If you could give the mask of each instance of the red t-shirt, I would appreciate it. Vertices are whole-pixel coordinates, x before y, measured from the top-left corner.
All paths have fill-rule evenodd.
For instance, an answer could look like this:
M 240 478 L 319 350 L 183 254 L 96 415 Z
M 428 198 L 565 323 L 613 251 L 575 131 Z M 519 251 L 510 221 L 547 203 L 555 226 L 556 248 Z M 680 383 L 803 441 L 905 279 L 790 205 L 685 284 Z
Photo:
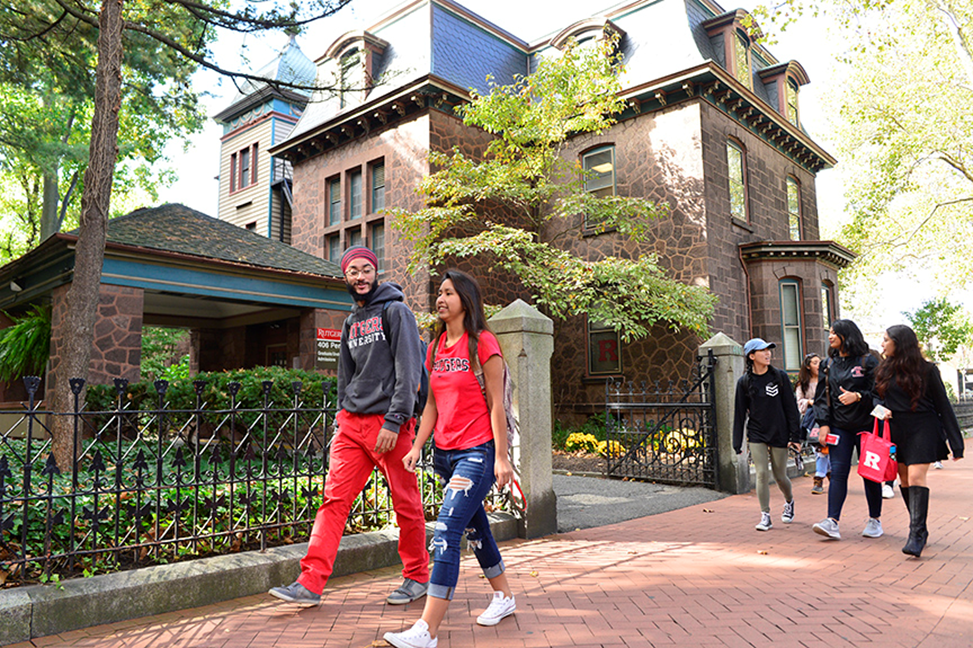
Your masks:
M 430 388 L 435 400 L 438 415 L 434 430 L 435 447 L 445 450 L 465 449 L 482 444 L 493 439 L 492 425 L 484 394 L 481 390 L 469 358 L 468 333 L 464 333 L 456 343 L 447 348 L 445 334 L 440 337 L 435 357 L 435 365 L 431 366 L 433 345 L 428 348 L 426 364 L 430 372 Z M 483 330 L 478 339 L 477 352 L 480 367 L 494 355 L 502 355 L 498 341 L 492 333 Z

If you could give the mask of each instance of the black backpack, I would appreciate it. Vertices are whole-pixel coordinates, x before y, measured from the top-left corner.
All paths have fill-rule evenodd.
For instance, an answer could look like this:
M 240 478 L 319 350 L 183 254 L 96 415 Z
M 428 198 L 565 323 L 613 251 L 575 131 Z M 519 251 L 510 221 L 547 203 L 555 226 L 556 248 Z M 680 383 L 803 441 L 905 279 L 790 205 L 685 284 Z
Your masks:
M 413 416 L 417 417 L 421 415 L 425 407 L 428 398 L 429 390 L 429 373 L 425 362 L 427 346 L 416 328 L 415 332 L 416 342 L 421 350 L 421 354 L 422 362 L 420 363 L 421 369 L 419 385 L 416 394 Z M 386 310 L 393 301 L 387 301 L 383 303 L 382 316 L 382 321 L 383 331 L 391 348 L 391 329 L 388 322 L 386 314 Z

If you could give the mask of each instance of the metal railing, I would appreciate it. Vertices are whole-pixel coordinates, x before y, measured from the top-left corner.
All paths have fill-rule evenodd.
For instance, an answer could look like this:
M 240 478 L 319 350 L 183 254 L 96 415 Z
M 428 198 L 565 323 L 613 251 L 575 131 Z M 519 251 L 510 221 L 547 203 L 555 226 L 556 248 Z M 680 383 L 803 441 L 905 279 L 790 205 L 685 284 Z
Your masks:
M 40 380 L 25 378 L 29 398 L 23 411 L 5 413 L 7 423 L 0 431 L 0 570 L 10 583 L 103 572 L 303 541 L 309 534 L 323 491 L 335 411 L 332 384 L 324 381 L 320 398 L 311 403 L 300 381 L 281 387 L 263 380 L 258 398 L 242 399 L 239 382 L 226 384 L 226 401 L 217 409 L 204 395 L 205 381 L 194 381 L 195 406 L 174 409 L 167 400 L 168 382 L 156 380 L 154 403 L 132 407 L 127 381 L 115 380 L 115 407 L 90 412 L 81 397 L 85 381 L 72 379 L 73 412 L 43 410 L 34 398 Z M 394 522 L 392 503 L 384 477 L 376 470 L 353 505 L 344 533 L 382 528 Z M 434 519 L 442 500 L 442 490 L 432 472 L 431 442 L 424 450 L 417 474 L 427 519 Z M 66 433 L 73 448 L 73 462 L 63 470 L 54 460 L 53 435 Z M 492 494 L 491 507 L 503 508 L 504 498 Z
M 717 475 L 714 384 L 715 358 L 711 351 L 707 357 L 698 359 L 688 380 L 668 384 L 607 381 L 606 386 L 606 474 L 610 476 L 635 478 L 673 484 L 717 487 Z

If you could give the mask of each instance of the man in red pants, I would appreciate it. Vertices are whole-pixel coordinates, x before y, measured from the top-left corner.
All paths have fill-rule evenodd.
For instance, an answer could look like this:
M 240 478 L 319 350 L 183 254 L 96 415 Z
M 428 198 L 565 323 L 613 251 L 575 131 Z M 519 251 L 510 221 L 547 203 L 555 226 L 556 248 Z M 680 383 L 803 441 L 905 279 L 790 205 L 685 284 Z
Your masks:
M 374 467 L 381 469 L 389 486 L 400 532 L 398 548 L 403 564 L 404 583 L 386 599 L 389 604 L 406 604 L 426 595 L 429 578 L 429 557 L 425 542 L 425 521 L 416 475 L 406 470 L 402 460 L 411 448 L 415 433 L 414 410 L 424 357 L 414 315 L 404 303 L 402 290 L 398 284 L 377 282 L 377 258 L 370 249 L 356 245 L 345 252 L 340 262 L 348 288 L 357 305 L 344 323 L 341 336 L 338 375 L 338 411 L 322 505 L 317 512 L 305 558 L 301 562 L 301 575 L 289 586 L 271 588 L 270 594 L 285 601 L 305 605 L 319 605 L 322 591 L 333 570 L 333 564 L 352 503 L 364 487 Z

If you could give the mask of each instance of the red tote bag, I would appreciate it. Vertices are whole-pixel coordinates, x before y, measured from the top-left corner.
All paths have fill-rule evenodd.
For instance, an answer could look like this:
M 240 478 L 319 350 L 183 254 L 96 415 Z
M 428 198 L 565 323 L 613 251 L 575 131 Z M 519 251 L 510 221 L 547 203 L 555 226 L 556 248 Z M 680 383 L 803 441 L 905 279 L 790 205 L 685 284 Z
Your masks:
M 891 441 L 891 435 L 888 422 L 883 420 L 880 433 L 880 422 L 876 418 L 872 432 L 865 431 L 858 433 L 861 438 L 858 468 L 858 474 L 864 478 L 879 483 L 894 480 L 898 473 L 897 461 L 892 458 L 892 453 L 894 446 Z

